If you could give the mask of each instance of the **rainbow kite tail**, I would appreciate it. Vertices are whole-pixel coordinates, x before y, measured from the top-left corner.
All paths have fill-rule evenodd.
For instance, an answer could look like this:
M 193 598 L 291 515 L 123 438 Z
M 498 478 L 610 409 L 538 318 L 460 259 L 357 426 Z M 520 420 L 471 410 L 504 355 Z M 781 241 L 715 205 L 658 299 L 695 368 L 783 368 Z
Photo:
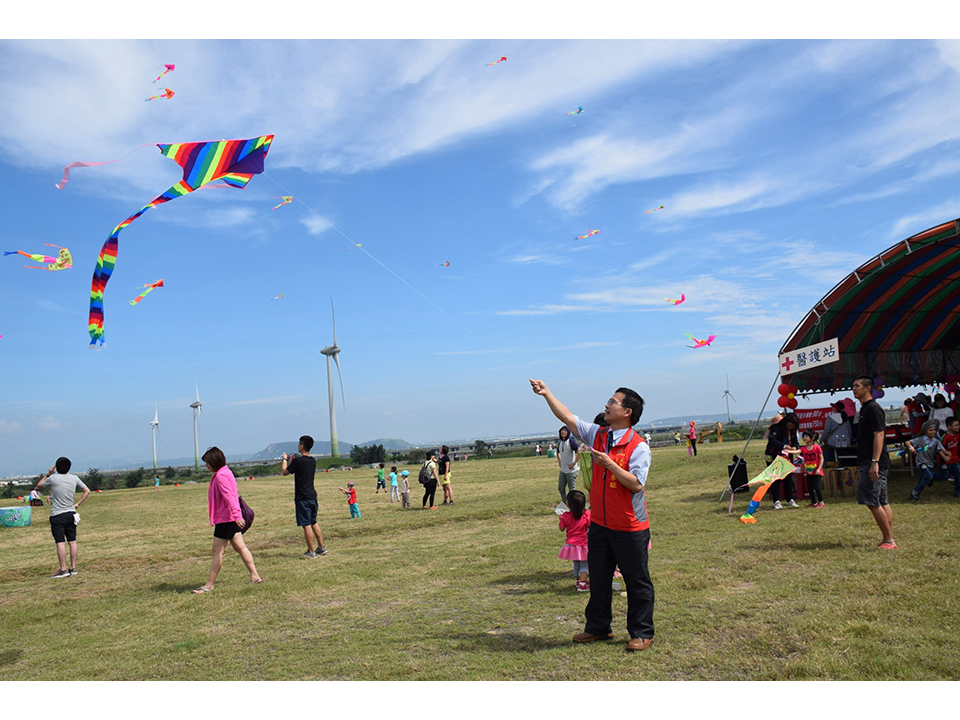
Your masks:
M 757 522 L 756 518 L 748 512 L 741 516 L 739 519 L 742 523 L 749 524 L 756 524 Z
M 92 279 L 88 325 L 91 338 L 91 347 L 98 344 L 102 346 L 104 342 L 103 315 L 103 293 L 115 266 L 118 249 L 118 241 L 115 234 L 110 236 L 104 244 L 99 255 L 96 268 Z
M 3 252 L 4 256 L 10 255 L 19 254 L 20 251 L 5 251 Z

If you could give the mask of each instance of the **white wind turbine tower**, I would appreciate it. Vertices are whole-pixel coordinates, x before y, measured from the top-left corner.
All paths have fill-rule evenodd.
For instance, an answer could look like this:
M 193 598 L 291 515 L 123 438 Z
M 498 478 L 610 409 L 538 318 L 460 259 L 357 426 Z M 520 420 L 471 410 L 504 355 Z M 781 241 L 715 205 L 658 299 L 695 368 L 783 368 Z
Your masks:
M 726 375 L 727 384 L 727 388 L 724 392 L 722 398 L 726 400 L 726 404 L 728 419 L 728 424 L 732 423 L 731 418 L 729 405 L 729 401 L 732 397 L 736 403 L 736 401 L 729 389 L 729 377 L 730 376 Z
M 199 397 L 198 387 L 195 382 L 196 396 L 197 400 L 189 405 L 193 410 L 193 419 L 195 448 L 195 467 L 198 473 L 200 469 L 200 462 L 198 438 L 198 426 L 197 422 L 198 418 L 198 411 L 202 412 L 202 404 Z
M 159 423 L 157 409 L 155 404 L 155 418 L 149 423 L 152 429 L 153 443 L 153 467 L 155 472 L 157 469 L 157 462 L 156 441 L 157 435 L 159 432 Z
M 335 317 L 332 296 L 331 298 L 331 309 L 333 317 L 333 344 L 322 349 L 320 353 L 326 356 L 327 367 L 329 407 L 331 442 L 331 456 L 335 458 L 339 457 L 337 434 L 335 416 L 335 405 L 334 392 L 332 380 L 331 356 L 336 364 L 341 387 L 341 396 L 343 399 L 345 409 L 345 398 L 343 398 L 343 391 L 342 376 L 339 361 L 340 348 L 337 344 L 336 338 Z

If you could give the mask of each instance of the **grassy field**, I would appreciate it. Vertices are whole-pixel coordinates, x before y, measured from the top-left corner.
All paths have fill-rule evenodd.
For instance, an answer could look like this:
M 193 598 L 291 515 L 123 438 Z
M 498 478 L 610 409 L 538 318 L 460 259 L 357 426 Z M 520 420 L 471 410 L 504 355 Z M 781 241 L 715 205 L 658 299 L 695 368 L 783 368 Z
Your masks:
M 557 523 L 556 461 L 545 457 L 472 461 L 454 464 L 455 506 L 405 512 L 375 491 L 373 470 L 319 474 L 320 522 L 330 554 L 315 560 L 304 559 L 302 536 L 294 521 L 292 477 L 241 481 L 241 493 L 258 514 L 246 539 L 265 583 L 251 586 L 239 558 L 229 549 L 217 588 L 204 596 L 189 594 L 206 579 L 212 535 L 206 516 L 206 485 L 118 490 L 95 495 L 81 508 L 79 575 L 63 580 L 46 579 L 57 568 L 45 508 L 35 508 L 32 527 L 0 531 L 0 676 L 8 680 L 410 680 L 960 680 L 960 651 L 953 623 L 960 623 L 960 556 L 956 530 L 960 506 L 947 483 L 937 483 L 917 506 L 904 500 L 914 483 L 907 471 L 894 471 L 890 485 L 898 552 L 878 551 L 879 533 L 868 511 L 852 498 L 826 495 L 826 508 L 772 511 L 767 500 L 752 527 L 735 520 L 748 501 L 738 496 L 733 518 L 717 500 L 726 482 L 726 463 L 742 444 L 705 445 L 694 460 L 681 448 L 656 448 L 647 488 L 652 531 L 651 572 L 656 588 L 656 643 L 646 652 L 625 654 L 625 598 L 615 597 L 614 642 L 574 646 L 570 637 L 582 629 L 585 594 L 576 593 L 570 564 L 555 557 L 564 540 Z M 345 499 L 335 488 L 355 480 L 363 519 L 350 521 Z M 758 443 L 747 452 L 751 476 L 762 468 Z

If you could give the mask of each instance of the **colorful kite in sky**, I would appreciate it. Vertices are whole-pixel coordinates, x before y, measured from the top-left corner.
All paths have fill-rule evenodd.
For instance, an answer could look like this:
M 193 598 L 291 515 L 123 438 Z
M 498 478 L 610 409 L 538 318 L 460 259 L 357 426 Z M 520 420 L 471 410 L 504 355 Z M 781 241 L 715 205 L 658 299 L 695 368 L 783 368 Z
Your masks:
M 502 57 L 498 60 L 493 62 L 486 65 L 487 67 L 503 62 L 507 60 L 506 56 Z
M 164 64 L 165 69 L 164 72 L 159 75 L 153 82 L 157 82 L 161 78 L 167 73 L 175 70 L 175 64 Z
M 168 88 L 165 88 L 165 92 L 159 95 L 148 98 L 144 101 L 149 101 L 155 99 L 171 99 L 175 94 L 175 92 Z
M 653 209 L 646 211 L 646 213 L 644 214 L 649 214 L 657 211 L 661 209 L 664 209 L 665 205 L 659 205 L 659 206 Z
M 165 282 L 161 279 L 153 283 L 148 283 L 144 285 L 146 289 L 137 296 L 134 300 L 130 301 L 130 305 L 136 305 L 149 293 L 154 289 L 159 287 L 163 287 Z
M 53 244 L 45 243 L 45 246 L 60 248 L 57 258 L 40 254 L 32 254 L 21 251 L 5 251 L 4 255 L 13 255 L 18 254 L 28 258 L 36 262 L 49 263 L 45 266 L 23 266 L 30 269 L 45 269 L 49 271 L 56 271 L 71 268 L 73 264 L 72 257 L 68 249 Z
M 685 301 L 685 294 L 681 293 L 681 299 L 675 299 L 665 298 L 668 303 L 672 303 L 675 306 L 680 304 Z
M 583 112 L 583 108 L 579 106 L 577 110 L 565 113 L 565 117 L 567 115 L 572 115 L 579 114 Z
M 587 238 L 594 235 L 599 234 L 600 230 L 590 230 L 589 232 L 584 235 L 580 236 L 577 237 L 578 240 Z
M 450 266 L 450 262 L 448 261 L 443 262 L 445 263 L 439 264 L 437 265 L 440 267 L 448 267 Z
M 118 225 L 105 242 L 100 252 L 92 281 L 88 324 L 92 345 L 103 344 L 103 294 L 115 266 L 118 250 L 118 236 L 120 232 L 149 209 L 183 196 L 214 181 L 223 180 L 226 185 L 237 188 L 244 188 L 255 174 L 263 172 L 265 159 L 274 136 L 268 135 L 249 139 L 170 144 L 158 144 L 161 154 L 172 159 L 183 168 L 183 177 L 179 182 Z
M 293 196 L 277 196 L 273 199 L 280 199 L 283 201 L 271 209 L 271 211 L 275 210 L 280 207 L 287 204 L 292 203 L 293 199 Z
M 271 300 L 275 300 L 280 299 L 284 297 L 284 294 L 281 294 L 272 298 L 271 299 Z
M 685 334 L 688 338 L 694 341 L 695 345 L 689 345 L 686 347 L 694 348 L 698 348 L 708 346 L 710 346 L 717 336 L 715 335 L 711 335 L 705 340 L 698 340 L 693 336 L 689 334 Z

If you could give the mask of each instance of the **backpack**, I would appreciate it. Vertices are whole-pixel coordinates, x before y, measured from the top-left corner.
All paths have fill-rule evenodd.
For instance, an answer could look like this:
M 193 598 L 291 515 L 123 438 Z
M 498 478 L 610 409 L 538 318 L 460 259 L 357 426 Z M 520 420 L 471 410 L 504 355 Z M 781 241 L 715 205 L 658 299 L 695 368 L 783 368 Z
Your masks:
M 420 484 L 425 485 L 433 479 L 433 474 L 430 470 L 429 466 L 429 462 L 425 462 L 419 471 L 418 480 Z

